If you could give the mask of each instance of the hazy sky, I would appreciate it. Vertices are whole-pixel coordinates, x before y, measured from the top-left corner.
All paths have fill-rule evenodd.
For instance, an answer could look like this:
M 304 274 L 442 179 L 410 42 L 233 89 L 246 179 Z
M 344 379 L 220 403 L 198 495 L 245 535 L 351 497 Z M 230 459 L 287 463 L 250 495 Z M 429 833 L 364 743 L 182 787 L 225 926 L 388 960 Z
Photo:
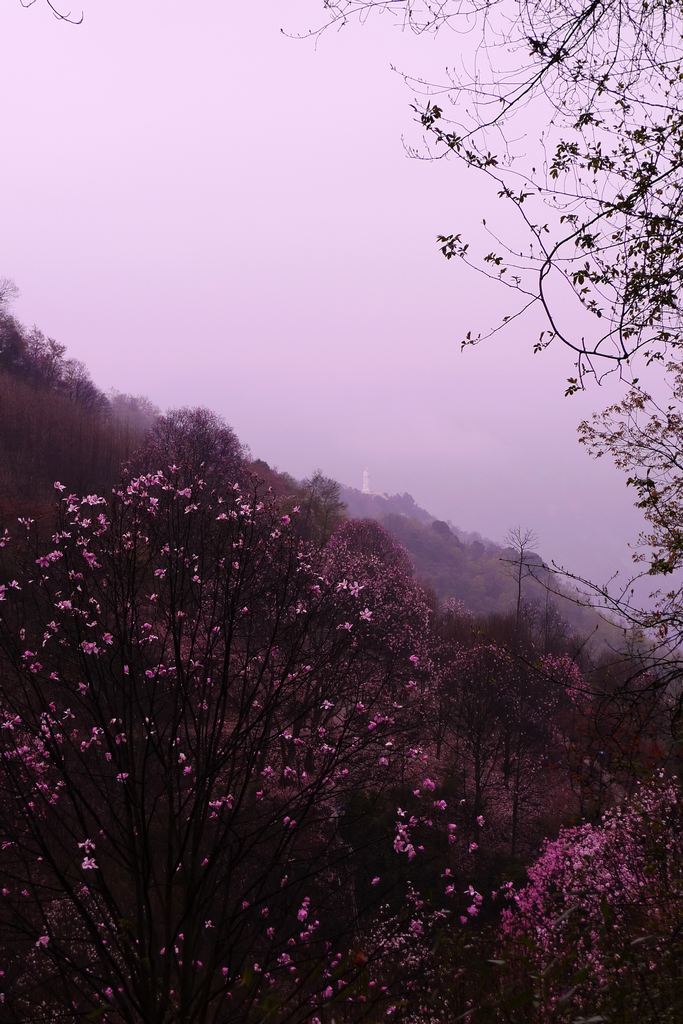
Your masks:
M 40 1 L 25 11 L 18 0 L 2 0 L 0 15 L 3 160 L 0 164 L 1 274 L 13 278 L 22 292 L 15 308 L 21 320 L 37 324 L 87 364 L 100 387 L 147 393 L 158 405 L 206 404 L 223 414 L 255 454 L 301 478 L 316 467 L 356 487 L 367 464 L 375 491 L 408 491 L 433 513 L 498 541 L 517 522 L 536 529 L 544 555 L 600 577 L 627 561 L 625 547 L 639 523 L 622 477 L 606 463 L 593 463 L 576 442 L 576 423 L 612 397 L 605 389 L 567 400 L 561 394 L 572 363 L 567 353 L 530 354 L 536 331 L 530 323 L 462 355 L 458 344 L 466 329 L 488 325 L 503 298 L 480 277 L 438 255 L 434 236 L 475 225 L 490 202 L 475 177 L 449 164 L 409 160 L 401 136 L 418 139 L 411 121 L 411 95 L 389 64 L 428 74 L 453 61 L 458 39 L 404 36 L 386 21 L 325 35 L 318 46 L 285 36 L 317 23 L 321 0 L 266 0 L 245 4 L 164 0 L 84 0 L 85 22 L 77 28 L 57 23 Z

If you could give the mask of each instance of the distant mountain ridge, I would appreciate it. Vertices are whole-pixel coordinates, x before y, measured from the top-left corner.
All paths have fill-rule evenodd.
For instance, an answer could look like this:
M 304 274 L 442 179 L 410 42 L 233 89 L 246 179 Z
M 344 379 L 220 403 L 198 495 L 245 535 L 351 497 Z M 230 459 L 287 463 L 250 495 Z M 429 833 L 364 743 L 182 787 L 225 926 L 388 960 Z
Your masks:
M 405 515 L 427 525 L 437 522 L 443 522 L 457 538 L 464 543 L 480 542 L 486 547 L 499 547 L 493 542 L 474 531 L 464 531 L 450 520 L 440 520 L 418 504 L 410 493 L 396 494 L 390 495 L 386 493 L 380 494 L 368 493 L 340 483 L 340 494 L 352 518 L 370 518 L 380 520 L 391 514 Z
M 511 563 L 516 556 L 514 551 L 479 535 L 461 530 L 451 522 L 438 519 L 418 504 L 409 493 L 389 495 L 369 494 L 345 485 L 340 485 L 340 495 L 352 519 L 368 518 L 376 520 L 406 549 L 412 560 L 418 579 L 431 588 L 439 599 L 461 601 L 474 615 L 506 614 L 513 608 L 516 598 L 516 581 Z M 593 610 L 576 605 L 568 588 L 561 588 L 553 581 L 553 590 L 564 589 L 567 596 L 553 594 L 552 599 L 559 613 L 577 633 L 586 637 L 596 632 L 602 637 L 613 636 L 615 627 L 607 623 Z M 543 608 L 548 600 L 546 564 L 538 553 L 528 552 L 526 563 L 534 566 L 534 576 L 528 575 L 523 584 L 524 600 Z

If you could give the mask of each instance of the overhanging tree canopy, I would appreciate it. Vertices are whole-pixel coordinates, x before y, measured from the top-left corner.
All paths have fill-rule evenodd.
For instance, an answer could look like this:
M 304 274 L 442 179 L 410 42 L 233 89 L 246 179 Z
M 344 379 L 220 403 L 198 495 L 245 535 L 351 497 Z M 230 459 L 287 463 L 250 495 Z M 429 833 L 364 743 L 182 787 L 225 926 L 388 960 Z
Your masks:
M 683 237 L 683 73 L 680 6 L 667 0 L 614 2 L 610 0 L 506 0 L 433 3 L 429 0 L 333 0 L 325 3 L 327 20 L 317 31 L 382 13 L 416 33 L 453 31 L 454 55 L 462 69 L 447 68 L 439 85 L 406 78 L 423 97 L 415 107 L 433 156 L 450 156 L 481 172 L 517 218 L 518 229 L 509 229 L 509 216 L 487 215 L 480 237 L 467 239 L 455 224 L 437 239 L 446 259 L 457 257 L 509 289 L 511 302 L 500 323 L 474 326 L 463 338 L 463 346 L 475 344 L 536 307 L 542 311 L 545 322 L 534 347 L 539 352 L 557 338 L 575 354 L 576 375 L 568 379 L 568 394 L 582 388 L 588 375 L 600 379 L 612 370 L 630 377 L 632 357 L 640 353 L 647 362 L 662 359 L 680 344 L 682 270 L 679 255 Z

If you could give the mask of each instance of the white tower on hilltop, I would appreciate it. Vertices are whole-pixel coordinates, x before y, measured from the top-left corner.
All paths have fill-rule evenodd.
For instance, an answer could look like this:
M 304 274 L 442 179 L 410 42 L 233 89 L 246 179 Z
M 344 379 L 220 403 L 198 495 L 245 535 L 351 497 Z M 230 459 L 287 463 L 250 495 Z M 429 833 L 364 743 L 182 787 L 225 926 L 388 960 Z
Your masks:
M 369 472 L 367 468 L 363 469 L 362 488 L 362 494 L 371 494 L 370 485 L 370 477 Z

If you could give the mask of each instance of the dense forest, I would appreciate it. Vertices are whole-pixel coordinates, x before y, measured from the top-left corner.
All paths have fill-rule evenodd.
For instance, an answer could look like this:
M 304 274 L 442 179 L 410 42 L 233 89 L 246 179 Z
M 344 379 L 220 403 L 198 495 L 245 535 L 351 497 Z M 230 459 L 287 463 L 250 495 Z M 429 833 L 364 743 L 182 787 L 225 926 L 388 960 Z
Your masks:
M 358 508 L 359 498 L 319 472 L 301 482 L 254 459 L 224 421 L 206 408 L 158 412 L 145 398 L 103 394 L 60 344 L 22 325 L 5 309 L 0 320 L 0 874 L 1 1020 L 208 1024 L 223 1022 L 560 1022 L 677 1022 L 683 1013 L 680 971 L 683 824 L 675 771 L 679 761 L 680 690 L 667 662 L 653 659 L 649 637 L 616 630 L 609 645 L 590 642 L 594 621 L 571 619 L 542 585 L 543 562 L 458 533 L 403 497 L 403 508 Z

